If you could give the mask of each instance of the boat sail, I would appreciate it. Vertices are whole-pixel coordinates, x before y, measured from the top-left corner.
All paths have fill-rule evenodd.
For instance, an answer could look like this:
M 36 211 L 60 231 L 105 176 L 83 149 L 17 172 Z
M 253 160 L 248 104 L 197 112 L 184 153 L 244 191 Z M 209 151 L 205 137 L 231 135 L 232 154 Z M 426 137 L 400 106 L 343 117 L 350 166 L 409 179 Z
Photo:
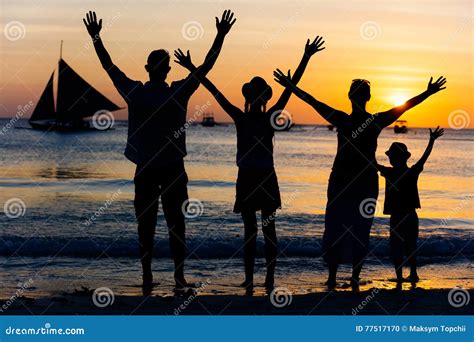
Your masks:
M 70 67 L 62 57 L 62 53 L 60 53 L 58 72 L 58 86 L 56 102 L 56 110 L 54 104 L 54 92 L 53 87 L 54 71 L 52 74 L 29 120 L 30 125 L 35 129 L 46 130 L 62 130 L 66 131 L 75 130 L 92 129 L 87 121 L 82 119 L 92 116 L 99 111 L 111 112 L 121 108 L 107 98 L 94 88 Z

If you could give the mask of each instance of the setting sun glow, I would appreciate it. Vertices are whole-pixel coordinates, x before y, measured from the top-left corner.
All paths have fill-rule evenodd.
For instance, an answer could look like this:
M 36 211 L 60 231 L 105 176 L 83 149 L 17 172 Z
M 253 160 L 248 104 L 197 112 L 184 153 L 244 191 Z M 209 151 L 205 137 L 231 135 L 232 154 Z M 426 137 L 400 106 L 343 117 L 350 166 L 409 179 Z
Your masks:
M 158 2 L 139 0 L 132 2 L 89 2 L 44 0 L 39 3 L 24 1 L 4 1 L 2 5 L 2 21 L 16 26 L 0 36 L 0 85 L 0 117 L 13 117 L 19 107 L 31 102 L 36 104 L 58 60 L 60 40 L 64 40 L 63 57 L 71 67 L 99 91 L 121 107 L 126 105 L 101 67 L 81 18 L 87 10 L 95 10 L 104 21 L 104 29 L 101 35 L 114 63 L 132 79 L 146 81 L 148 76 L 144 68 L 148 53 L 154 49 L 163 48 L 171 52 L 176 49 L 190 50 L 193 60 L 200 63 L 209 49 L 216 32 L 214 18 L 229 7 L 233 9 L 238 20 L 225 42 L 220 56 L 208 77 L 236 107 L 244 108 L 241 86 L 257 75 L 263 77 L 273 89 L 272 105 L 283 91 L 282 87 L 273 80 L 272 73 L 277 68 L 294 71 L 301 58 L 306 40 L 321 35 L 326 40 L 326 49 L 312 58 L 299 85 L 318 99 L 337 109 L 350 112 L 352 107 L 346 93 L 352 79 L 363 78 L 371 81 L 371 98 L 367 110 L 374 112 L 393 107 L 424 91 L 431 77 L 445 76 L 448 81 L 446 90 L 406 113 L 402 119 L 410 120 L 412 127 L 449 126 L 451 114 L 462 110 L 469 119 L 473 111 L 473 82 L 472 15 L 465 11 L 472 5 L 466 0 L 438 1 L 417 0 L 396 2 L 360 0 L 352 7 L 342 0 L 302 1 L 280 1 L 262 0 L 249 5 L 249 1 L 225 2 L 181 1 L 165 0 Z M 286 108 L 293 115 L 295 124 L 325 124 L 324 120 L 294 95 Z M 189 103 L 190 109 L 210 101 L 217 122 L 230 122 L 229 118 L 204 88 L 200 87 Z M 167 81 L 179 80 L 186 76 L 188 72 L 173 62 Z M 114 113 L 116 120 L 126 119 L 128 112 L 124 109 Z M 186 30 L 191 22 L 198 31 L 190 37 Z M 24 115 L 27 119 L 35 106 L 31 106 L 31 110 Z M 435 113 L 427 118 L 426 112 Z M 473 118 L 468 125 L 474 127 Z
M 394 106 L 398 106 L 404 104 L 407 100 L 407 98 L 405 96 L 401 95 L 395 95 L 391 96 L 391 101 Z

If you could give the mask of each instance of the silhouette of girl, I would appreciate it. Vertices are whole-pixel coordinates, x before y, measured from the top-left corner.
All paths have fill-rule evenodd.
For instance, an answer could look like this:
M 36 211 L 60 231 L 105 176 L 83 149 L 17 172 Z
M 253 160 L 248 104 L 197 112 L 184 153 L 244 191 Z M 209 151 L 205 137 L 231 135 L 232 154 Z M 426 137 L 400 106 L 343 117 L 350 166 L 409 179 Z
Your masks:
M 261 210 L 262 228 L 265 242 L 266 274 L 265 286 L 270 289 L 274 287 L 274 275 L 278 250 L 278 245 L 275 227 L 276 210 L 281 207 L 281 202 L 278 182 L 274 166 L 273 153 L 273 141 L 274 133 L 280 126 L 278 115 L 283 111 L 291 95 L 291 91 L 285 89 L 277 103 L 267 110 L 267 104 L 272 96 L 272 89 L 262 77 L 255 77 L 249 82 L 243 85 L 242 92 L 245 99 L 245 107 L 244 111 L 231 104 L 211 82 L 195 68 L 190 59 L 189 50 L 186 56 L 178 49 L 175 53 L 176 62 L 193 72 L 200 81 L 213 95 L 217 101 L 235 123 L 237 132 L 237 165 L 239 169 L 236 187 L 236 199 L 233 211 L 241 214 L 245 227 L 244 248 L 245 280 L 241 285 L 249 290 L 253 288 L 254 267 L 256 252 L 256 244 L 258 228 L 256 212 Z M 296 84 L 303 74 L 311 56 L 322 49 L 323 39 L 318 36 L 313 42 L 307 41 L 303 57 L 295 73 L 293 80 Z
M 274 72 L 275 80 L 287 89 L 291 89 L 297 96 L 309 104 L 325 119 L 337 128 L 337 151 L 329 181 L 327 195 L 328 199 L 325 216 L 325 229 L 323 237 L 323 256 L 329 267 L 329 275 L 327 283 L 330 290 L 336 286 L 337 271 L 339 263 L 352 262 L 353 268 L 351 283 L 352 287 L 357 290 L 359 286 L 359 276 L 368 251 L 369 236 L 378 195 L 378 177 L 375 156 L 377 145 L 377 139 L 382 129 L 396 121 L 404 112 L 420 103 L 430 96 L 445 88 L 446 79 L 442 76 L 434 83 L 430 80 L 427 90 L 403 104 L 388 111 L 372 115 L 366 111 L 366 104 L 370 99 L 370 82 L 362 79 L 353 80 L 348 93 L 352 106 L 352 113 L 348 114 L 333 108 L 317 100 L 309 94 L 298 88 L 291 78 L 291 74 L 285 75 L 278 69 Z

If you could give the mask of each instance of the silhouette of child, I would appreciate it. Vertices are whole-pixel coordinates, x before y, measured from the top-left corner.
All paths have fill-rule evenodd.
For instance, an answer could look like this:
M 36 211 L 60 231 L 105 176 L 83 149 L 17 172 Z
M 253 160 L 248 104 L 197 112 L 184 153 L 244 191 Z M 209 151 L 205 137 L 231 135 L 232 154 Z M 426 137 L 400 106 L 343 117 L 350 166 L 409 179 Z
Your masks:
M 435 140 L 444 134 L 444 130 L 437 127 L 433 132 L 430 128 L 430 138 L 429 143 L 421 159 L 411 167 L 407 167 L 407 162 L 411 155 L 405 144 L 398 142 L 394 142 L 386 153 L 389 158 L 392 167 L 388 167 L 377 164 L 377 167 L 381 174 L 386 180 L 386 190 L 384 206 L 384 214 L 390 214 L 390 253 L 393 260 L 397 278 L 397 282 L 401 283 L 403 279 L 402 269 L 404 264 L 403 260 L 404 252 L 406 256 L 406 261 L 410 266 L 411 271 L 408 279 L 412 282 L 416 282 L 420 279 L 417 274 L 417 264 L 416 257 L 419 222 L 416 209 L 421 207 L 420 202 L 417 183 L 420 174 L 423 170 L 424 165 L 430 154 L 434 145 Z
M 188 51 L 187 55 L 183 54 L 181 50 L 177 50 L 175 54 L 176 62 L 191 71 L 212 94 L 224 110 L 235 122 L 237 133 L 237 165 L 239 169 L 236 187 L 236 199 L 233 211 L 241 214 L 245 228 L 244 247 L 245 281 L 240 285 L 246 288 L 248 292 L 253 290 L 254 269 L 258 228 L 256 212 L 261 210 L 262 216 L 262 227 L 265 243 L 265 254 L 267 271 L 265 285 L 268 290 L 274 287 L 274 275 L 278 250 L 278 245 L 275 227 L 275 211 L 281 207 L 281 202 L 279 188 L 273 160 L 273 143 L 274 131 L 280 128 L 279 115 L 285 107 L 291 95 L 291 91 L 285 89 L 276 104 L 267 110 L 267 104 L 272 96 L 272 89 L 262 77 L 255 77 L 249 82 L 243 85 L 242 92 L 245 99 L 245 107 L 244 111 L 230 103 L 218 89 L 193 65 Z M 322 46 L 324 42 L 319 36 L 312 43 L 308 40 L 306 44 L 304 54 L 292 80 L 297 83 L 302 76 L 311 56 L 317 52 L 323 50 Z

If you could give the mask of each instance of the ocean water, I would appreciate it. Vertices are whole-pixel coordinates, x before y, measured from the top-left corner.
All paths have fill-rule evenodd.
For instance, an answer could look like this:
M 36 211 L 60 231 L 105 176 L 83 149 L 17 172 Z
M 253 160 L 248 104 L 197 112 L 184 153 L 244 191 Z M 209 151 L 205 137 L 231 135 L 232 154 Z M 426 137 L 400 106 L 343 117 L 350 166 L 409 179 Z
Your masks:
M 9 297 L 18 285 L 32 279 L 29 291 L 32 296 L 53 292 L 70 291 L 76 288 L 106 286 L 120 292 L 135 292 L 140 281 L 140 267 L 138 262 L 136 225 L 133 207 L 133 181 L 134 165 L 126 160 L 123 154 L 126 138 L 126 122 L 116 122 L 113 130 L 101 132 L 63 133 L 32 131 L 24 120 L 20 120 L 14 128 L 4 129 L 0 137 L 0 202 L 4 211 L 0 217 L 0 256 L 2 285 L 0 297 Z M 189 256 L 186 273 L 194 281 L 210 280 L 209 293 L 238 292 L 236 285 L 243 277 L 241 255 L 243 229 L 240 217 L 232 212 L 237 170 L 235 165 L 236 139 L 234 125 L 210 127 L 192 126 L 187 131 L 188 154 L 186 164 L 189 180 L 189 194 L 198 209 L 187 221 L 187 237 Z M 326 270 L 320 258 L 327 182 L 336 149 L 336 134 L 323 126 L 297 126 L 290 132 L 277 132 L 275 140 L 275 162 L 284 205 L 277 217 L 277 230 L 281 252 L 276 281 L 301 293 L 321 289 Z M 421 286 L 430 287 L 474 286 L 472 264 L 474 252 L 473 200 L 474 130 L 448 130 L 436 144 L 419 182 L 421 202 L 419 247 Z M 388 255 L 388 217 L 382 214 L 385 183 L 381 177 L 375 222 L 371 234 L 370 257 L 361 277 L 388 287 L 393 276 Z M 428 141 L 428 129 L 411 129 L 407 135 L 397 135 L 387 128 L 380 136 L 377 155 L 380 163 L 389 165 L 384 152 L 394 140 L 406 143 L 412 154 L 412 162 L 421 156 Z M 160 211 L 156 233 L 154 269 L 156 279 L 164 285 L 158 291 L 171 290 L 172 264 L 170 260 L 166 227 Z M 263 241 L 259 236 L 258 277 L 263 276 Z M 349 268 L 342 268 L 342 277 L 349 275 Z M 6 127 L 8 121 L 0 120 L 0 127 Z

